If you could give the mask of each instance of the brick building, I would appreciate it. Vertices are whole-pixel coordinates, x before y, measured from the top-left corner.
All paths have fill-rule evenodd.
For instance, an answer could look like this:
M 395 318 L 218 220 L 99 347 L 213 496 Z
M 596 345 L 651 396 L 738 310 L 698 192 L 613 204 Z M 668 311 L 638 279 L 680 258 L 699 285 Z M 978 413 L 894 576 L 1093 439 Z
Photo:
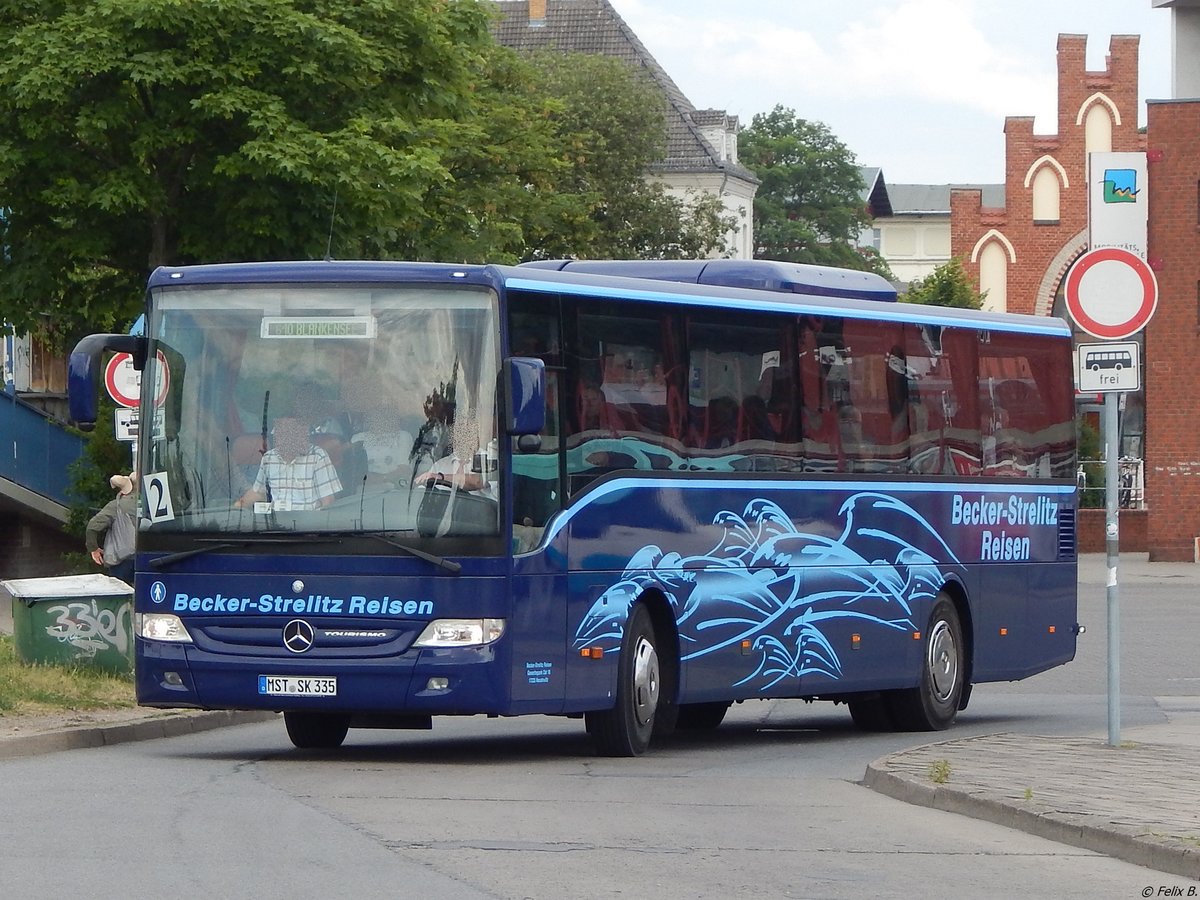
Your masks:
M 1058 43 L 1058 130 L 1054 135 L 1036 135 L 1032 117 L 1008 117 L 1004 126 L 1006 155 L 1004 207 L 983 207 L 980 191 L 956 190 L 951 195 L 952 254 L 963 258 L 968 271 L 988 293 L 987 304 L 992 309 L 1047 315 L 1061 310 L 1061 287 L 1070 264 L 1087 250 L 1087 152 L 1145 150 L 1144 136 L 1138 131 L 1138 36 L 1113 36 L 1105 72 L 1087 72 L 1085 61 L 1087 37 L 1083 35 L 1060 35 Z
M 988 294 L 987 306 L 1012 312 L 1066 316 L 1062 289 L 1071 266 L 1088 248 L 1088 152 L 1146 152 L 1148 171 L 1148 222 L 1147 259 L 1159 282 L 1159 304 L 1153 319 L 1138 339 L 1144 344 L 1143 391 L 1126 395 L 1121 421 L 1120 454 L 1144 460 L 1145 511 L 1121 511 L 1121 549 L 1149 551 L 1152 560 L 1193 560 L 1200 534 L 1200 396 L 1195 362 L 1200 353 L 1200 100 L 1150 101 L 1145 131 L 1138 130 L 1138 35 L 1113 35 L 1104 71 L 1086 70 L 1086 36 L 1063 34 L 1057 46 L 1058 94 L 1057 132 L 1035 135 L 1032 117 L 1008 117 L 1005 122 L 1005 201 L 1002 207 L 985 207 L 979 190 L 955 190 L 951 196 L 951 249 Z M 1103 510 L 1085 510 L 1080 519 L 1080 546 L 1086 550 L 1103 550 Z M 1098 422 L 1096 398 L 1080 398 L 1080 412 Z
M 1159 305 L 1145 332 L 1145 371 L 1147 428 L 1146 451 L 1147 545 L 1153 560 L 1195 560 L 1200 527 L 1200 327 L 1200 99 L 1150 101 L 1147 119 L 1150 208 L 1149 233 L 1149 259 L 1159 284 Z

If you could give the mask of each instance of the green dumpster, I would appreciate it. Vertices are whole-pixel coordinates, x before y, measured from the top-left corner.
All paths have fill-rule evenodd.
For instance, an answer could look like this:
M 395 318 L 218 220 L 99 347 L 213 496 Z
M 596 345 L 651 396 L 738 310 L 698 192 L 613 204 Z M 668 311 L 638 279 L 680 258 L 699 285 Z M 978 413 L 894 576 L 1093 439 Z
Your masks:
M 116 673 L 129 673 L 133 667 L 132 611 L 132 587 L 118 579 L 104 574 L 92 574 L 0 581 L 0 585 L 11 595 L 14 642 L 18 657 L 25 662 L 94 668 Z

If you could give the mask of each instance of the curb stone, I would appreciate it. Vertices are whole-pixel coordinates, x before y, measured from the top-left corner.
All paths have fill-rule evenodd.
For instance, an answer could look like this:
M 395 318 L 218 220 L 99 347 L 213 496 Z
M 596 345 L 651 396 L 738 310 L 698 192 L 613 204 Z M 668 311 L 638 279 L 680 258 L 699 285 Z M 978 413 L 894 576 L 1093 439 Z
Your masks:
M 102 747 L 123 743 L 181 736 L 227 726 L 265 722 L 273 719 L 279 714 L 267 711 L 201 711 L 165 714 L 157 717 L 109 725 L 92 725 L 67 727 L 53 731 L 17 736 L 0 741 L 0 760 L 62 751 Z
M 960 788 L 945 784 L 926 784 L 891 770 L 891 762 L 905 753 L 884 756 L 868 765 L 862 784 L 879 793 L 907 803 L 967 816 L 1167 873 L 1200 880 L 1200 842 L 1193 848 L 1177 838 L 1158 835 L 1147 829 L 1112 824 L 1102 827 L 1089 823 L 1089 814 L 1064 812 L 1030 801 L 1019 806 L 1012 800 L 989 792 L 981 787 Z

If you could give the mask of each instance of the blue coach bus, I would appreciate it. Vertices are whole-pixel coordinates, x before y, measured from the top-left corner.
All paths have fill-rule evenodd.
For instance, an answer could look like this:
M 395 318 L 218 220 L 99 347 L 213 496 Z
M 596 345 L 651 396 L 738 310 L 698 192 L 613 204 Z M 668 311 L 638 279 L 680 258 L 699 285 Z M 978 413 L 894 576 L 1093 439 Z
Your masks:
M 159 268 L 148 281 L 145 336 L 91 335 L 71 355 L 72 417 L 94 423 L 97 377 L 105 351 L 130 352 L 144 376 L 138 457 L 142 491 L 134 590 L 137 700 L 150 707 L 279 710 L 297 747 L 339 747 L 350 728 L 431 728 L 432 716 L 541 714 L 582 717 L 600 754 L 636 755 L 675 728 L 716 728 L 733 702 L 784 697 L 836 701 L 865 729 L 944 729 L 966 705 L 973 683 L 1020 679 L 1073 659 L 1076 641 L 1075 448 L 1070 330 L 1059 320 L 897 304 L 887 282 L 862 273 L 771 263 L 612 264 L 598 275 L 561 262 L 525 267 L 327 261 Z

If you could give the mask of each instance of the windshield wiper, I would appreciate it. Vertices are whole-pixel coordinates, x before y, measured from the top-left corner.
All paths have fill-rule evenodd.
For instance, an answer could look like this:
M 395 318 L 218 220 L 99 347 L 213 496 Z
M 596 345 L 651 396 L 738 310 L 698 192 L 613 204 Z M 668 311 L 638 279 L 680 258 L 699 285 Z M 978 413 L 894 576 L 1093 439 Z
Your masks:
M 236 542 L 222 541 L 202 541 L 204 545 L 158 557 L 148 563 L 149 568 L 158 569 L 176 562 L 199 555 L 218 550 L 246 547 L 263 544 L 297 544 L 341 542 L 339 537 L 326 537 L 314 535 L 299 535 L 269 536 L 263 535 L 256 537 L 253 541 L 245 540 Z
M 460 563 L 427 552 L 394 539 L 388 533 L 370 532 L 361 532 L 366 536 L 401 550 L 415 557 L 431 563 L 453 574 L 458 574 L 462 568 Z
M 155 558 L 149 561 L 148 567 L 152 569 L 159 569 L 167 565 L 189 558 L 216 550 L 247 546 L 246 542 L 235 543 L 231 542 L 220 542 L 180 551 Z

